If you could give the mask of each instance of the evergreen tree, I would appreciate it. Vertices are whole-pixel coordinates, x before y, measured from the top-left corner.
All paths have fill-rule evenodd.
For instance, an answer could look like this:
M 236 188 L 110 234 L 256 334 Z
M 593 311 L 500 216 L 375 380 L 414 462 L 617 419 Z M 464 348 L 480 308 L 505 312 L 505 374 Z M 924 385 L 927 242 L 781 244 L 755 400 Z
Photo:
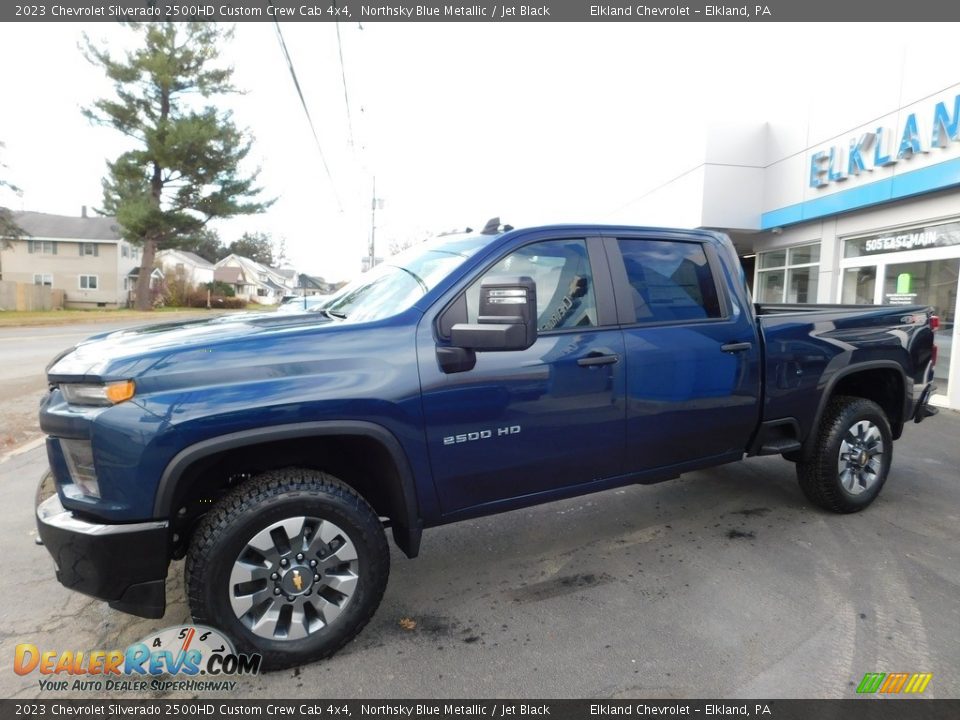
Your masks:
M 116 98 L 101 98 L 83 112 L 93 122 L 113 127 L 133 140 L 136 146 L 108 164 L 108 172 L 103 181 L 103 213 L 116 216 L 126 239 L 143 247 L 136 297 L 137 309 L 151 308 L 149 280 L 157 250 L 176 247 L 194 236 L 212 219 L 262 212 L 270 203 L 256 200 L 260 190 L 255 185 L 257 173 L 242 175 L 239 166 L 251 149 L 251 138 L 234 124 L 230 114 L 204 102 L 236 91 L 231 82 L 232 69 L 216 67 L 218 44 L 230 38 L 231 31 L 224 32 L 211 23 L 124 23 L 142 36 L 142 46 L 119 59 L 86 38 L 86 58 L 102 67 L 114 84 Z
M 12 212 L 7 208 L 0 206 L 0 240 L 4 241 L 5 246 L 9 240 L 17 239 L 26 234 L 16 223 L 13 218 Z M 0 176 L 0 189 L 5 188 L 16 193 L 20 190 L 14 185 Z M 0 172 L 7 166 L 0 162 Z M 0 148 L 4 148 L 4 144 L 0 142 Z
M 246 257 L 266 266 L 274 266 L 273 241 L 269 234 L 261 233 L 251 233 L 247 232 L 229 246 L 229 252 L 241 256 Z
M 223 245 L 218 233 L 214 230 L 209 228 L 203 228 L 197 233 L 182 242 L 181 248 L 194 253 L 214 264 L 225 257 L 229 254 L 229 249 Z

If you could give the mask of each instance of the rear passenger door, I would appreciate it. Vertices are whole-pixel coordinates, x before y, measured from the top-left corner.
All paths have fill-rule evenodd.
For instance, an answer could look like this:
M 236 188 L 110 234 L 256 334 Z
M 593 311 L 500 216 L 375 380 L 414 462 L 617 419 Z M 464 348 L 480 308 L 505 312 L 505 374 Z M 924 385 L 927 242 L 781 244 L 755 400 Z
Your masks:
M 627 409 L 627 471 L 636 472 L 711 459 L 740 456 L 756 426 L 759 412 L 760 349 L 751 312 L 726 290 L 738 281 L 723 265 L 709 238 L 665 232 L 657 234 L 627 235 L 605 239 L 625 341 Z

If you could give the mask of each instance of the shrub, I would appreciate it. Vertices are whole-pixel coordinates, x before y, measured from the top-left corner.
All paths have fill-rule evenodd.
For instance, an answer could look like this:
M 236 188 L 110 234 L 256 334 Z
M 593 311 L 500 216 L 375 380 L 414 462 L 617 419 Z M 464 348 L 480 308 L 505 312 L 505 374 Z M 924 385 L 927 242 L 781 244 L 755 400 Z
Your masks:
M 205 284 L 204 288 L 211 290 L 212 295 L 232 298 L 235 297 L 235 289 L 231 284 L 221 281 L 214 281 Z
M 211 294 L 210 299 L 210 307 L 214 309 L 242 309 L 246 307 L 246 303 L 243 299 L 234 297 L 227 297 Z M 207 290 L 196 290 L 187 294 L 183 299 L 183 306 L 195 308 L 207 308 Z

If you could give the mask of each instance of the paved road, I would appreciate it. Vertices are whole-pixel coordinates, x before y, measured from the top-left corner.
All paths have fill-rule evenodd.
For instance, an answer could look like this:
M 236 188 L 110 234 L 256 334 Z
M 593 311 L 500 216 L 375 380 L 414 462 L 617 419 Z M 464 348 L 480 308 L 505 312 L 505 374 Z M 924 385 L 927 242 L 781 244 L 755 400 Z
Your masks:
M 0 405 L 3 409 L 0 431 L 0 456 L 40 435 L 36 419 L 39 400 L 46 388 L 44 369 L 50 360 L 63 350 L 95 334 L 145 324 L 143 320 L 129 320 L 121 322 L 102 322 L 40 327 L 0 327 Z M 174 320 L 182 315 L 171 313 L 165 313 L 157 318 L 158 322 Z
M 792 466 L 777 458 L 757 458 L 654 486 L 637 486 L 428 531 L 420 558 L 411 562 L 393 550 L 393 571 L 381 609 L 361 636 L 331 660 L 242 681 L 234 697 L 268 698 L 291 697 L 850 697 L 864 672 L 922 671 L 935 673 L 925 694 L 935 697 L 960 697 L 960 448 L 960 414 L 946 412 L 920 426 L 910 425 L 896 448 L 892 477 L 872 508 L 853 517 L 832 515 L 807 507 L 795 483 Z M 8 510 L 0 532 L 4 602 L 0 602 L 0 696 L 41 697 L 36 675 L 20 678 L 11 671 L 14 644 L 27 641 L 54 650 L 122 648 L 160 628 L 186 621 L 181 562 L 172 567 L 167 616 L 159 622 L 132 618 L 58 587 L 45 549 L 33 546 L 32 493 L 45 461 L 39 448 L 0 463 L 0 505 Z M 403 617 L 418 622 L 412 631 L 401 628 Z

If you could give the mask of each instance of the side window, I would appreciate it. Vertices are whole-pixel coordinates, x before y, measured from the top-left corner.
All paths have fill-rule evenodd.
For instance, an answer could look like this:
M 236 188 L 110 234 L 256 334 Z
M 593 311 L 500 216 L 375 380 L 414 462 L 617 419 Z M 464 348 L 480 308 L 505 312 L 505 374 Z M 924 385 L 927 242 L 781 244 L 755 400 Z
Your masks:
M 576 239 L 545 241 L 524 246 L 496 264 L 482 277 L 501 276 L 528 276 L 535 280 L 537 291 L 538 330 L 542 332 L 558 329 L 597 326 L 597 314 L 592 275 L 585 240 Z M 477 323 L 481 277 L 466 292 L 468 322 Z
M 619 239 L 618 243 L 625 264 L 628 281 L 631 287 L 634 303 L 635 323 L 679 322 L 722 317 L 717 290 L 703 246 L 697 243 L 651 240 Z

